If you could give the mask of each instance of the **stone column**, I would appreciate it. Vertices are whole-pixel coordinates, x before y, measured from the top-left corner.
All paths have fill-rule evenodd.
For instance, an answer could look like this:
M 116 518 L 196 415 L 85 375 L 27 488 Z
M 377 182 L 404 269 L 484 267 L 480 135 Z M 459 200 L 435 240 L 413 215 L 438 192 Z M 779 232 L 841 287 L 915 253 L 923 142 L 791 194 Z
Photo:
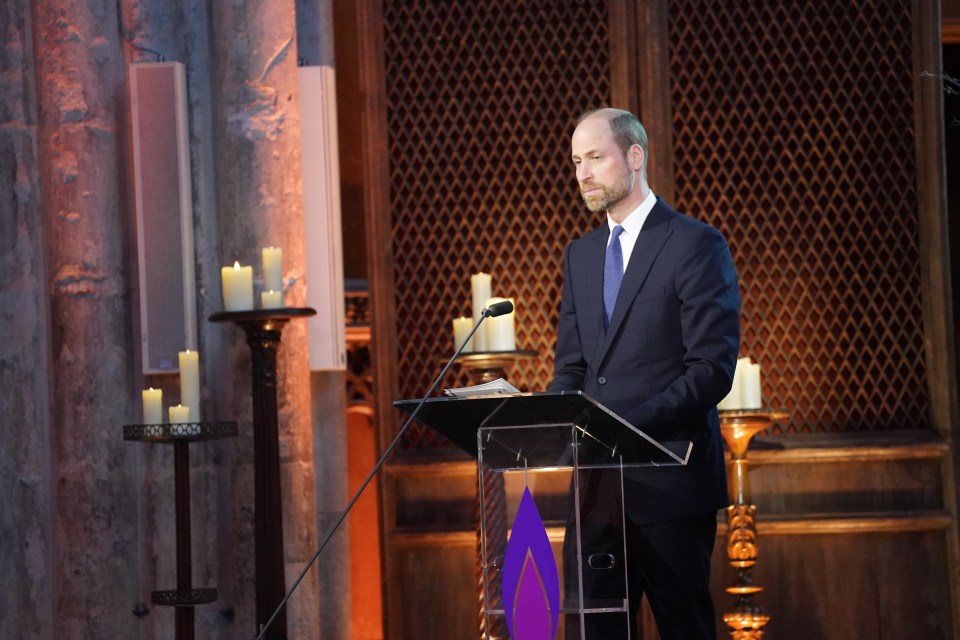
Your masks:
M 53 594 L 56 581 L 52 578 L 51 555 L 49 443 L 49 329 L 46 300 L 48 287 L 45 277 L 37 137 L 32 23 L 26 0 L 0 3 L 0 34 L 4 34 L 0 52 L 0 76 L 5 80 L 0 96 L 0 302 L 0 460 L 0 478 L 4 478 L 5 496 L 0 502 L 0 570 L 5 586 L 0 592 L 0 637 L 53 638 Z
M 137 588 L 137 571 L 134 475 L 127 445 L 121 439 L 120 426 L 135 416 L 133 338 L 131 292 L 130 219 L 126 197 L 127 153 L 123 107 L 126 100 L 124 62 L 118 31 L 117 4 L 109 0 L 38 0 L 32 4 L 34 14 L 33 36 L 36 55 L 36 89 L 39 103 L 38 144 L 47 274 L 44 289 L 49 296 L 51 405 L 49 428 L 51 473 L 53 485 L 51 579 L 55 581 L 52 638 L 135 638 L 138 621 L 131 611 Z
M 317 505 L 317 537 L 326 535 L 339 517 L 352 495 L 348 495 L 348 479 L 347 428 L 346 373 L 339 371 L 312 371 L 311 376 L 313 407 Z M 352 517 L 348 515 L 319 557 L 313 569 L 319 583 L 318 617 L 326 640 L 348 640 L 351 636 L 351 600 L 350 529 Z M 375 547 L 361 551 L 379 558 L 380 549 Z M 367 492 L 375 496 L 375 486 L 369 486 Z
M 273 245 L 283 249 L 286 306 L 305 305 L 304 263 L 305 255 L 297 93 L 295 17 L 294 0 L 254 0 L 242 3 L 211 2 L 215 155 L 221 259 L 223 265 L 238 260 L 259 269 L 261 248 Z M 310 390 L 305 322 L 291 322 L 284 330 L 278 356 L 278 396 L 286 571 L 289 584 L 315 550 L 316 537 Z M 234 504 L 253 504 L 252 467 L 239 461 L 253 461 L 249 432 L 251 421 L 249 350 L 239 329 L 223 326 L 230 342 L 223 372 L 241 429 L 236 448 L 238 474 L 233 479 Z M 236 511 L 234 564 L 238 569 L 237 584 L 249 585 L 249 590 L 235 594 L 238 633 L 255 630 L 252 552 L 252 513 Z M 287 605 L 289 638 L 314 637 L 319 633 L 317 619 L 317 576 L 310 574 Z
M 335 523 L 349 499 L 347 471 L 347 404 L 345 371 L 311 371 L 313 416 L 317 535 L 324 537 Z M 351 636 L 350 528 L 352 519 L 349 515 L 320 555 L 314 568 L 319 584 L 318 616 L 325 640 L 348 640 Z M 298 59 L 306 66 L 334 67 L 334 38 L 331 0 L 296 0 Z M 362 551 L 379 557 L 380 551 L 377 547 Z M 339 150 L 333 149 L 328 151 L 335 159 Z M 371 486 L 368 492 L 374 494 Z
M 225 344 L 230 333 L 206 319 L 213 313 L 223 310 L 220 287 L 220 236 L 216 203 L 217 168 L 214 161 L 214 117 L 211 92 L 212 66 L 209 5 L 205 0 L 121 0 L 122 26 L 128 46 L 129 62 L 155 62 L 162 59 L 183 63 L 186 75 L 195 260 L 198 350 L 200 355 L 201 399 L 205 420 L 235 420 L 243 414 L 235 405 L 249 406 L 249 389 L 238 399 L 233 398 L 233 386 L 223 379 L 227 360 Z M 235 464 L 241 469 L 252 463 L 242 456 L 250 453 L 249 446 L 238 455 L 239 437 L 190 445 L 190 458 L 193 565 L 193 584 L 198 588 L 217 588 L 218 600 L 194 609 L 196 637 L 211 638 L 232 637 L 238 604 L 234 596 L 249 591 L 249 578 L 239 579 L 246 574 L 234 564 L 252 563 L 251 549 L 238 541 L 235 524 L 243 520 L 236 515 L 249 508 L 253 496 L 236 491 Z M 128 444 L 128 452 L 142 468 L 138 478 L 140 535 L 140 594 L 149 613 L 141 619 L 143 638 L 171 638 L 174 632 L 174 610 L 150 604 L 151 591 L 171 588 L 175 583 L 174 509 L 171 497 L 174 485 L 172 447 L 162 445 Z M 164 389 L 164 398 L 179 398 L 177 376 L 158 375 L 147 377 L 143 384 Z

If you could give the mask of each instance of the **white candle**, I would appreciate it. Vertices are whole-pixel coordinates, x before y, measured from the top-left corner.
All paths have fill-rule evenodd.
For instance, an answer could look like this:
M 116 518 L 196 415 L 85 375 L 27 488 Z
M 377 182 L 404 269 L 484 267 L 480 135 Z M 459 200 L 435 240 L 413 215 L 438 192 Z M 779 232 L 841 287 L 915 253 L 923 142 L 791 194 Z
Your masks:
M 189 407 L 190 413 L 189 422 L 201 422 L 200 401 L 199 360 L 197 351 L 186 350 L 179 353 L 180 395 L 181 404 Z
M 188 406 L 178 405 L 169 407 L 169 424 L 181 424 L 190 422 L 190 410 Z
M 732 386 L 727 396 L 718 404 L 718 409 L 723 410 L 735 410 L 744 408 L 744 380 L 746 367 L 749 367 L 749 358 L 741 358 L 737 360 Z
M 248 266 L 241 267 L 237 261 L 233 267 L 223 267 L 221 270 L 224 304 L 225 311 L 240 311 L 253 309 L 253 298 L 252 267 Z
M 735 409 L 734 403 L 733 392 L 733 387 L 731 390 L 720 402 L 717 406 L 718 411 L 727 411 Z
M 163 424 L 162 407 L 162 389 L 155 389 L 151 387 L 142 391 L 143 415 L 143 424 Z
M 491 283 L 492 279 L 490 275 L 482 272 L 471 275 L 472 310 L 474 323 L 478 321 L 485 306 L 485 302 L 491 295 Z M 486 327 L 481 325 L 480 329 L 474 334 L 473 343 L 473 349 L 476 351 L 485 351 L 490 349 L 487 343 Z M 484 320 L 484 326 L 488 323 L 490 319 Z
M 469 318 L 461 317 L 453 320 L 454 342 L 454 350 L 459 349 L 464 342 L 473 327 L 473 321 Z M 471 339 L 469 343 L 463 348 L 462 352 L 472 352 L 474 339 Z
M 283 292 L 282 252 L 282 249 L 275 247 L 265 247 L 262 252 L 263 290 L 270 291 Z M 263 307 L 266 308 L 276 308 L 274 307 Z
M 742 405 L 744 409 L 758 409 L 762 408 L 760 364 L 748 363 L 743 372 L 742 390 L 743 396 L 743 403 Z
M 281 308 L 283 305 L 283 291 L 273 290 L 261 292 L 261 308 L 266 309 L 272 309 Z
M 496 317 L 490 317 L 485 320 L 487 327 L 487 349 L 490 351 L 515 351 L 515 312 L 511 311 L 510 313 L 501 315 Z M 496 297 L 486 299 L 485 306 L 488 307 L 493 304 L 509 300 L 512 304 L 514 299 L 509 299 Z

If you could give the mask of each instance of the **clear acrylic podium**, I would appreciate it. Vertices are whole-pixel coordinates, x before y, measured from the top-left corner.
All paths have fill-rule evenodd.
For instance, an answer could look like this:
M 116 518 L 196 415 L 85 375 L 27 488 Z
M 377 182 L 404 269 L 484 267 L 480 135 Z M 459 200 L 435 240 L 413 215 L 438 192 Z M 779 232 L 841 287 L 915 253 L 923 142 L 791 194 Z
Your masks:
M 568 637 L 585 637 L 589 615 L 622 616 L 622 625 L 628 635 L 633 621 L 629 620 L 626 551 L 622 542 L 614 548 L 584 549 L 580 541 L 584 526 L 592 526 L 588 512 L 582 522 L 583 489 L 595 490 L 597 476 L 590 475 L 602 469 L 604 500 L 615 506 L 604 510 L 604 531 L 619 530 L 618 540 L 624 540 L 623 471 L 632 467 L 686 465 L 691 448 L 691 442 L 657 442 L 582 392 L 570 392 L 480 396 L 471 398 L 429 398 L 417 415 L 418 420 L 444 436 L 478 461 L 481 547 L 486 629 L 506 629 L 505 615 L 520 616 L 516 608 L 505 607 L 500 594 L 515 591 L 503 583 L 506 540 L 491 538 L 486 516 L 483 474 L 484 465 L 499 473 L 571 470 L 571 479 L 563 557 L 567 565 L 560 580 L 559 615 Z M 606 573 L 606 584 L 615 583 L 615 591 L 592 596 L 590 583 L 600 573 Z M 410 414 L 416 409 L 419 400 L 399 400 L 394 405 Z M 532 557 L 541 587 L 544 578 L 539 569 L 555 560 Z

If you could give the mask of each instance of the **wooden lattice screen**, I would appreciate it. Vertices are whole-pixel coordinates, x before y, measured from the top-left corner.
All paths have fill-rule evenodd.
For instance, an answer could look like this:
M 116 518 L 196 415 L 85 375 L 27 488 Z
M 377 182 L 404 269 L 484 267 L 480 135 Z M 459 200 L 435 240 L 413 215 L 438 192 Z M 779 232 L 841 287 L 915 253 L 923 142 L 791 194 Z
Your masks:
M 391 193 L 401 393 L 406 397 L 421 396 L 453 350 L 451 320 L 471 313 L 470 274 L 480 271 L 492 273 L 494 294 L 516 298 L 517 348 L 539 350 L 540 357 L 511 371 L 511 382 L 524 389 L 540 390 L 550 381 L 563 246 L 597 222 L 580 207 L 569 152 L 569 136 L 575 116 L 589 107 L 609 102 L 608 21 L 605 1 L 564 2 L 503 0 L 482 2 L 469 0 L 420 2 L 384 1 Z M 431 432 L 414 430 L 405 445 L 412 447 L 438 446 Z M 465 382 L 447 379 L 444 386 Z
M 669 1 L 670 85 L 676 206 L 721 228 L 730 240 L 744 292 L 743 352 L 763 364 L 765 403 L 791 410 L 782 432 L 848 431 L 927 427 L 930 422 L 924 363 L 919 261 L 910 8 L 907 0 L 821 3 Z M 470 313 L 469 274 L 482 270 L 494 274 L 494 293 L 517 298 L 517 348 L 539 350 L 541 357 L 519 366 L 510 377 L 521 389 L 542 389 L 550 379 L 563 245 L 602 221 L 580 205 L 568 156 L 572 121 L 582 110 L 610 102 L 610 48 L 606 1 L 384 1 L 391 196 L 400 390 L 405 398 L 421 395 L 452 350 L 451 318 Z M 414 429 L 404 445 L 413 449 L 446 446 L 427 431 Z
M 670 2 L 670 65 L 677 206 L 718 226 L 730 240 L 744 295 L 742 352 L 763 363 L 765 401 L 790 408 L 789 432 L 874 430 L 924 427 L 930 424 L 922 319 L 910 0 L 882 0 L 831 2 L 715 2 L 711 0 L 674 0 Z

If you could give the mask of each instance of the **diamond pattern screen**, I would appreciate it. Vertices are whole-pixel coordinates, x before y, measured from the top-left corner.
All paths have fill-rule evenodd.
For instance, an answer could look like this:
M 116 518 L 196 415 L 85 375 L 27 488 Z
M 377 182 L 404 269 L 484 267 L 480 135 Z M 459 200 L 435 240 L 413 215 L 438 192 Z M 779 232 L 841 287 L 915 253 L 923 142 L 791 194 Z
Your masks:
M 520 363 L 509 373 L 512 384 L 526 390 L 540 390 L 551 380 L 554 331 L 560 294 L 562 253 L 566 242 L 597 223 L 580 205 L 569 153 L 569 138 L 575 118 L 586 109 L 609 102 L 608 20 L 604 1 L 569 2 L 514 0 L 476 2 L 472 0 L 426 1 L 386 0 L 384 4 L 391 192 L 401 393 L 406 397 L 421 397 L 453 351 L 452 318 L 471 315 L 470 275 L 480 271 L 492 274 L 494 295 L 516 298 L 516 348 L 536 350 L 540 356 Z M 432 433 L 413 430 L 406 447 L 437 447 Z M 467 383 L 462 375 L 444 380 L 442 387 Z
M 729 239 L 744 293 L 742 354 L 762 363 L 764 404 L 789 408 L 791 418 L 777 429 L 786 432 L 828 432 L 927 427 L 930 422 L 924 355 L 917 206 L 910 5 L 908 0 L 871 0 L 863 2 L 716 2 L 705 0 L 670 1 L 670 63 L 677 207 L 716 225 Z
M 744 293 L 742 352 L 762 364 L 764 403 L 791 412 L 774 433 L 832 432 L 927 427 L 930 421 L 924 362 L 912 83 L 911 14 L 908 0 L 821 3 L 669 1 L 670 86 L 677 208 L 719 227 L 729 239 Z M 483 271 L 493 275 L 493 294 L 517 299 L 517 348 L 536 350 L 539 356 L 518 363 L 509 378 L 523 390 L 540 390 L 550 381 L 563 246 L 602 221 L 580 204 L 569 156 L 569 135 L 580 112 L 610 102 L 610 45 L 605 1 L 383 1 L 392 225 L 400 392 L 409 399 L 421 396 L 453 351 L 451 319 L 471 313 L 470 274 Z M 403 446 L 432 449 L 448 445 L 429 431 L 412 428 Z M 460 373 L 443 381 L 442 387 L 467 383 Z

